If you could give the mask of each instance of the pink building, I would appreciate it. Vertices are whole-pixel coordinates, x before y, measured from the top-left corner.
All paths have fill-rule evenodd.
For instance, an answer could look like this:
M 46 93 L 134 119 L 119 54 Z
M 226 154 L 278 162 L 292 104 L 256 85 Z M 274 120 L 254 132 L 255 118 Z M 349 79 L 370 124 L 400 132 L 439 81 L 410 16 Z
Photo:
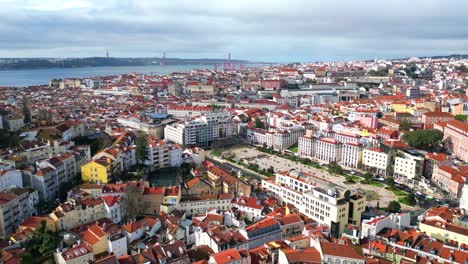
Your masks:
M 434 123 L 442 121 L 443 122 L 445 122 L 450 121 L 455 119 L 455 117 L 451 114 L 447 112 L 427 112 L 422 114 L 422 120 L 425 129 L 433 128 L 434 124 Z
M 280 87 L 280 80 L 262 80 L 261 85 L 266 90 L 278 90 Z
M 457 157 L 465 162 L 468 162 L 468 123 L 463 122 L 458 120 L 447 121 L 444 131 L 444 137 L 443 139 L 446 143 L 448 148 L 451 153 L 457 156 Z
M 459 197 L 462 189 L 468 179 L 468 166 L 437 166 L 434 171 L 432 178 L 433 182 L 443 189 L 450 193 L 453 197 Z
M 356 117 L 355 120 L 361 122 L 361 123 L 364 127 L 371 128 L 377 128 L 378 126 L 378 119 L 377 117 L 369 116 L 359 116 L 361 117 Z

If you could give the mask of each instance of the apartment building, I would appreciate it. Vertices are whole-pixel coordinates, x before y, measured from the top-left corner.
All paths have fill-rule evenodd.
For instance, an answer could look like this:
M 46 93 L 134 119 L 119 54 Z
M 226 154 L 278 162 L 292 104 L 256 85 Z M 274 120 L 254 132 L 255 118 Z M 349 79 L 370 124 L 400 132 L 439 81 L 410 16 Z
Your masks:
M 300 212 L 305 214 L 321 224 L 329 226 L 333 234 L 337 236 L 342 233 L 346 224 L 351 223 L 360 223 L 361 219 L 361 214 L 365 208 L 365 198 L 353 193 L 353 192 L 331 183 L 313 175 L 292 169 L 288 172 L 277 173 L 275 180 L 262 180 L 262 187 L 273 193 L 274 196 L 287 203 L 294 205 Z
M 248 239 L 248 249 L 252 249 L 263 245 L 268 242 L 282 239 L 282 233 L 281 226 L 277 220 L 270 218 L 263 218 L 263 219 L 253 224 L 246 227 L 245 230 L 240 230 L 242 235 Z
M 385 175 L 386 173 L 387 167 L 390 161 L 390 159 L 389 155 L 379 148 L 372 148 L 368 149 L 364 149 L 363 152 L 362 158 L 363 169 L 367 170 L 371 170 L 375 171 L 377 175 Z
M 422 114 L 422 122 L 424 126 L 425 129 L 433 128 L 433 124 L 435 123 L 442 122 L 447 122 L 455 119 L 455 116 L 447 112 L 427 112 Z
M 457 157 L 463 161 L 468 163 L 468 123 L 463 122 L 458 120 L 454 120 L 447 122 L 447 123 L 444 129 L 444 136 L 443 140 L 445 141 L 450 152 Z
M 213 80 L 209 80 L 205 82 L 192 81 L 188 81 L 186 84 L 185 90 L 187 93 L 194 94 L 200 94 L 213 95 L 217 93 L 218 89 Z
M 182 197 L 177 207 L 178 211 L 179 210 L 185 211 L 188 215 L 193 215 L 202 214 L 207 212 L 212 209 L 222 210 L 226 210 L 230 208 L 233 197 L 233 193 L 225 193 L 227 194 L 209 195 L 203 195 L 187 197 Z
M 22 174 L 20 170 L 0 170 L 0 191 L 8 188 L 14 186 L 19 187 L 23 187 L 23 185 Z
M 152 136 L 148 136 L 148 159 L 145 161 L 147 165 L 153 168 L 153 169 L 157 169 L 169 167 L 179 167 L 182 163 L 182 151 L 181 147 L 177 144 L 168 142 Z
M 349 143 L 344 143 L 342 146 L 342 151 L 340 164 L 347 167 L 353 168 L 357 168 L 361 166 L 362 160 L 362 155 L 363 151 L 362 147 L 359 143 L 353 142 L 347 142 Z
M 332 138 L 322 138 L 316 141 L 316 149 L 315 158 L 327 162 L 340 162 L 342 157 L 342 150 L 343 144 Z
M 432 179 L 433 182 L 442 189 L 449 193 L 450 196 L 457 198 L 461 196 L 462 190 L 468 180 L 468 166 L 456 166 L 442 165 L 436 167 L 433 174 Z
M 343 143 L 359 143 L 359 141 L 360 137 L 355 134 L 347 133 L 335 133 L 335 137 L 334 135 L 335 140 L 340 142 Z
M 403 150 L 398 150 L 395 158 L 394 167 L 394 176 L 397 181 L 404 182 L 410 180 L 418 179 L 422 176 L 424 165 L 424 156 L 420 153 L 410 149 Z
M 425 158 L 424 166 L 424 170 L 423 174 L 426 178 L 431 179 L 432 179 L 433 174 L 436 167 L 441 166 L 450 166 L 452 162 L 449 158 L 449 155 L 442 153 L 426 153 Z
M 71 199 L 64 203 L 59 205 L 49 216 L 55 223 L 57 230 L 69 230 L 83 224 L 101 219 L 106 217 L 106 212 L 104 202 L 101 198 L 93 198 L 88 196 L 86 197 L 80 197 L 76 199 Z
M 216 142 L 227 140 L 234 135 L 233 126 L 230 113 L 220 112 L 206 113 L 199 117 L 194 118 L 188 121 L 184 121 L 166 126 L 164 130 L 165 135 L 165 139 L 186 146 L 208 146 Z
M 64 154 L 57 155 L 41 161 L 36 162 L 36 166 L 42 169 L 48 167 L 50 167 L 55 170 L 56 174 L 57 174 L 58 180 L 59 185 L 66 182 L 70 182 L 76 179 L 78 172 L 78 168 L 82 165 L 77 163 L 74 155 L 70 153 L 62 153 Z
M 304 135 L 304 136 L 298 138 L 298 153 L 300 156 L 307 157 L 311 158 L 311 157 L 315 156 L 316 150 L 315 148 L 317 139 L 311 135 Z
M 0 192 L 0 237 L 4 239 L 8 238 L 8 234 L 9 235 L 17 230 L 21 222 L 30 216 L 36 213 L 36 207 L 39 202 L 38 192 L 30 189 L 17 188 L 15 187 Z
M 457 244 L 461 246 L 463 245 L 467 245 L 468 241 L 468 228 L 463 218 L 466 217 L 459 209 L 446 206 L 441 206 L 437 207 L 432 207 L 418 217 L 419 223 L 419 230 L 426 233 L 429 236 L 440 240 L 446 243 L 448 242 Z
M 204 114 L 210 113 L 213 112 L 213 107 L 207 106 L 192 106 L 174 105 L 170 105 L 167 109 L 167 114 L 168 114 L 176 118 L 190 118 Z

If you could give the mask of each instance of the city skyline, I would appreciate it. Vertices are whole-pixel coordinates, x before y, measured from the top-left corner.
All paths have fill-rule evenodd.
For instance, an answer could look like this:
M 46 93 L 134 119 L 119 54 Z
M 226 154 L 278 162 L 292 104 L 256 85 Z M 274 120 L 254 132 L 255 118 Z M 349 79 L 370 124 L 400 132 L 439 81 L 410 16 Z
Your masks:
M 165 51 L 170 58 L 225 58 L 230 51 L 233 59 L 277 62 L 385 59 L 419 56 L 430 56 L 468 53 L 468 32 L 458 27 L 468 22 L 462 12 L 468 4 L 460 1 L 414 1 L 408 4 L 403 1 L 382 4 L 371 1 L 358 1 L 347 3 L 336 1 L 290 1 L 286 4 L 282 1 L 238 1 L 232 3 L 181 1 L 161 2 L 143 1 L 101 1 L 97 3 L 85 0 L 63 1 L 53 0 L 37 2 L 28 0 L 22 1 L 0 0 L 2 6 L 0 26 L 2 39 L 9 39 L 0 43 L 0 57 L 104 57 L 107 49 L 113 57 L 160 57 Z

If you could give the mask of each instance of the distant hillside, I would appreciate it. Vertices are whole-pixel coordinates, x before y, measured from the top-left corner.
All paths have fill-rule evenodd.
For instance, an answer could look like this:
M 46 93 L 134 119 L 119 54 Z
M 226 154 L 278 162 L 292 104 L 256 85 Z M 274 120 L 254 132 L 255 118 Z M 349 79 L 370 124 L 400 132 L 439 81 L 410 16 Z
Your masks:
M 134 66 L 157 65 L 161 64 L 161 58 L 125 58 L 92 57 L 88 58 L 70 58 L 66 59 L 48 58 L 23 58 L 19 59 L 12 58 L 4 59 L 0 59 L 0 70 L 31 69 L 58 68 L 71 68 L 94 67 L 105 67 Z M 191 64 L 200 65 L 224 64 L 228 61 L 225 59 L 190 59 L 166 58 L 166 62 L 165 65 L 189 65 Z M 248 64 L 249 62 L 245 60 L 232 60 L 231 62 L 235 64 Z

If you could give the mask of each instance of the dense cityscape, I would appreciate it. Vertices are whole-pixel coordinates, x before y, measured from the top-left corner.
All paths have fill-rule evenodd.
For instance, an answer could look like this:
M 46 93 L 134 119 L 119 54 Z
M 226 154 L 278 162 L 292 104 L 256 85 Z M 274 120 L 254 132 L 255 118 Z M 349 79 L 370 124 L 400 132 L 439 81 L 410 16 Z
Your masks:
M 1 263 L 129 263 L 207 263 L 211 264 L 328 263 L 352 264 L 371 263 L 468 263 L 468 59 L 454 57 L 406 59 L 278 64 L 252 67 L 228 61 L 218 67 L 161 75 L 133 73 L 85 78 L 52 79 L 49 84 L 25 87 L 0 87 L 0 211 Z

